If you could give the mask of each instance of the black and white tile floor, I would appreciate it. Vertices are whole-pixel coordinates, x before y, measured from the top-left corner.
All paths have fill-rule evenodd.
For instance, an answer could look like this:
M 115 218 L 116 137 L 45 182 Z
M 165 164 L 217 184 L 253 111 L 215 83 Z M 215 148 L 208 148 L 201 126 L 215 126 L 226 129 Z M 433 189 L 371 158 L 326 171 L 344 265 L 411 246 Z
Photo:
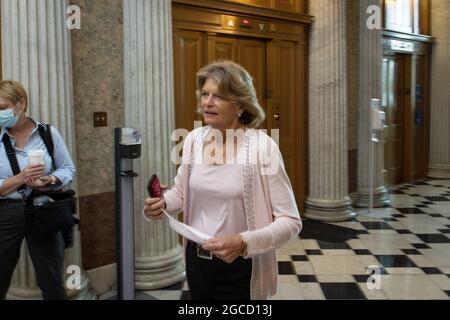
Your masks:
M 322 241 L 302 233 L 300 238 L 289 243 L 277 251 L 279 270 L 279 293 L 272 298 L 285 300 L 316 299 L 450 299 L 450 180 L 427 180 L 400 185 L 390 190 L 391 207 L 376 209 L 370 215 L 367 209 L 357 211 L 359 216 L 353 221 L 334 223 L 332 225 L 351 229 L 354 236 L 340 241 Z M 186 284 L 180 283 L 169 288 L 147 292 L 156 299 L 167 300 L 190 299 Z M 370 275 L 367 269 L 371 266 L 378 266 L 380 281 L 373 284 L 377 288 L 370 290 L 367 281 Z

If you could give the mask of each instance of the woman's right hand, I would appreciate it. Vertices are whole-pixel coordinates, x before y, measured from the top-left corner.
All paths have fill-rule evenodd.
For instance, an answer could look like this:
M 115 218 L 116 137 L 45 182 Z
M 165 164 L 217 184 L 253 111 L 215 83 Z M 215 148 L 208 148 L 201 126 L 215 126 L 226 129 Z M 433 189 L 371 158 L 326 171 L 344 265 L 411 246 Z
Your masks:
M 163 197 L 159 198 L 152 198 L 148 197 L 145 201 L 144 212 L 145 216 L 150 219 L 154 220 L 158 220 L 163 218 L 164 214 L 163 209 L 165 209 L 166 205 L 165 201 Z M 163 192 L 167 189 L 167 186 L 161 184 L 161 188 Z
M 33 180 L 40 178 L 44 176 L 44 169 L 45 169 L 44 165 L 30 165 L 25 168 L 20 174 L 20 179 L 21 177 L 22 182 L 28 185 L 33 183 Z
M 152 198 L 148 197 L 145 201 L 144 212 L 145 216 L 150 219 L 154 220 L 158 220 L 163 218 L 164 214 L 162 210 L 165 209 L 166 206 L 164 198 Z

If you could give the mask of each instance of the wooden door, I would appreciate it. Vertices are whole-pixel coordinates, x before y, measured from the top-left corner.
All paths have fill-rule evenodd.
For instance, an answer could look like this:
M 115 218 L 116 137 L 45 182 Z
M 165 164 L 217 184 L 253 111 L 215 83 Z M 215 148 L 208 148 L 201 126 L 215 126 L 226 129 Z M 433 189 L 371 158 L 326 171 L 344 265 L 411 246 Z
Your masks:
M 394 56 L 386 56 L 383 60 L 383 98 L 382 104 L 386 111 L 386 127 L 384 131 L 384 149 L 385 185 L 391 185 L 398 184 L 404 180 L 404 108 L 406 87 L 405 80 L 405 76 L 406 60 L 404 55 L 396 55 Z
M 266 129 L 270 136 L 273 129 L 278 129 L 279 134 L 278 140 L 286 169 L 292 183 L 298 204 L 302 207 L 305 201 L 306 187 L 306 134 L 301 133 L 305 129 L 306 113 L 301 111 L 306 103 L 306 94 L 301 88 L 306 85 L 306 72 L 301 66 L 302 58 L 306 57 L 306 47 L 290 41 L 265 41 L 246 38 L 208 35 L 209 51 L 209 60 L 229 59 L 241 64 L 252 75 L 260 104 L 265 109 L 267 117 L 261 128 Z
M 282 153 L 286 170 L 290 178 L 299 207 L 303 207 L 305 200 L 307 182 L 306 173 L 306 154 L 307 150 L 306 145 L 306 91 L 301 88 L 306 88 L 306 71 L 302 62 L 306 55 L 306 47 L 290 41 L 271 41 L 268 45 L 268 59 L 267 63 L 268 75 L 268 93 L 267 106 L 268 104 L 267 120 L 269 129 L 278 129 L 279 135 L 279 145 Z
M 208 61 L 211 62 L 215 60 L 227 60 L 238 61 L 239 51 L 239 39 L 234 37 L 218 36 L 215 34 L 208 34 Z
M 198 31 L 176 30 L 174 34 L 174 41 L 176 112 L 177 128 L 185 128 L 192 130 L 193 119 L 200 119 L 200 116 L 195 114 L 195 73 L 206 63 L 221 59 L 229 59 L 242 65 L 252 76 L 260 104 L 267 114 L 267 119 L 260 128 L 268 130 L 267 134 L 271 134 L 271 129 L 279 129 L 279 145 L 284 158 L 285 166 L 291 181 L 299 207 L 303 208 L 306 198 L 307 176 L 307 150 L 306 146 L 307 140 L 306 84 L 307 48 L 305 43 L 301 45 L 293 41 L 268 40 L 245 37 L 237 35 L 226 35 Z
M 196 113 L 196 99 L 195 95 L 196 85 L 196 72 L 207 63 L 215 60 L 226 59 L 234 61 L 240 64 L 252 75 L 260 104 L 265 110 L 266 69 L 266 50 L 265 41 L 261 39 L 252 39 L 235 37 L 219 36 L 202 32 L 185 30 L 176 30 L 174 33 L 174 69 L 175 83 L 176 127 L 192 130 L 194 120 L 201 120 L 201 116 Z M 203 50 L 207 47 L 207 51 Z
M 241 65 L 249 72 L 252 77 L 260 105 L 266 112 L 266 101 L 265 97 L 266 87 L 266 41 L 262 39 L 255 39 L 232 36 L 218 36 L 214 34 L 208 34 L 208 61 L 210 62 L 223 59 L 231 60 Z M 260 128 L 265 128 L 266 124 L 264 123 Z
M 175 90 L 175 108 L 176 128 L 184 128 L 190 131 L 194 129 L 194 121 L 201 121 L 202 117 L 196 111 L 197 100 L 195 92 L 196 90 L 196 74 L 199 69 L 204 66 L 207 61 L 205 51 L 206 45 L 205 36 L 203 32 L 184 30 L 174 30 L 174 68 Z
M 266 42 L 262 39 L 247 39 L 239 39 L 239 50 L 238 61 L 235 61 L 243 66 L 250 74 L 253 78 L 253 82 L 257 93 L 258 100 L 262 108 L 266 111 L 266 101 L 265 97 L 266 85 Z M 263 123 L 261 128 L 265 128 L 267 123 Z
M 412 174 L 414 179 L 417 180 L 422 179 L 426 177 L 429 151 L 428 144 L 429 138 L 428 131 L 428 119 L 429 109 L 428 98 L 429 60 L 427 56 L 423 55 L 419 55 L 413 58 L 413 78 L 414 90 L 412 90 L 412 100 L 414 104 L 412 110 L 414 113 L 412 116 L 413 127 L 412 125 L 412 144 L 414 149 L 413 154 L 413 161 L 414 159 Z
M 429 137 L 429 56 L 417 54 L 397 54 L 385 56 L 383 63 L 383 104 L 387 112 L 387 127 L 384 133 L 385 171 L 385 185 L 391 185 L 426 178 L 429 149 L 428 141 Z

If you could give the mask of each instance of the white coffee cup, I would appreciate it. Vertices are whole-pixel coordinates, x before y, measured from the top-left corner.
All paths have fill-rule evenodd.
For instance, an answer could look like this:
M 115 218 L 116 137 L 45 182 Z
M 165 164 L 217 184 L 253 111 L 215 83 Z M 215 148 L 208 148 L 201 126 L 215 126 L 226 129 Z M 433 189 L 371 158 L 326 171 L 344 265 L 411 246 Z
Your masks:
M 43 150 L 30 150 L 28 153 L 28 159 L 29 165 L 44 165 L 44 161 L 45 151 Z

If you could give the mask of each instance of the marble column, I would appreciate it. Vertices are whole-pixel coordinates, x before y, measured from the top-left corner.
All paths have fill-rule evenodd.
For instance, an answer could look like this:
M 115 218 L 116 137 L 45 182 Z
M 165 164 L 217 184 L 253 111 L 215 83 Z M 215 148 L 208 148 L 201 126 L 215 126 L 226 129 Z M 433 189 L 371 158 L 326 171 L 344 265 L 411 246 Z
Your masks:
M 386 187 L 384 185 L 383 169 L 384 167 L 384 147 L 382 143 L 375 143 L 373 154 L 374 159 L 373 182 L 372 187 L 370 182 L 370 161 L 372 144 L 371 137 L 371 125 L 370 121 L 371 105 L 371 99 L 381 99 L 382 54 L 382 34 L 381 29 L 370 29 L 367 25 L 367 21 L 369 17 L 367 10 L 370 6 L 378 6 L 380 9 L 382 5 L 382 0 L 359 0 L 360 14 L 359 39 L 360 43 L 359 62 L 359 131 L 358 158 L 358 194 L 357 207 L 369 207 L 370 197 L 370 191 L 371 187 L 373 191 L 373 207 L 383 207 L 389 203 L 389 199 Z
M 171 148 L 175 145 L 170 140 L 171 134 L 175 127 L 174 113 L 172 32 L 171 25 L 171 2 L 166 0 L 124 0 L 124 47 L 125 97 L 125 126 L 140 128 L 143 137 L 142 156 L 136 163 L 140 176 L 135 183 L 135 280 L 136 290 L 150 290 L 165 287 L 181 281 L 185 279 L 185 270 L 183 262 L 183 252 L 176 235 L 169 227 L 166 219 L 156 222 L 148 222 L 143 219 L 142 212 L 144 201 L 146 197 L 146 184 L 151 174 L 158 174 L 162 183 L 172 185 L 176 169 L 170 158 Z
M 428 176 L 432 178 L 439 178 L 450 179 L 450 92 L 448 88 L 450 81 L 450 1 L 446 0 L 433 0 L 431 3 L 431 12 L 432 34 L 435 38 L 433 47 L 432 60 L 431 83 L 431 111 L 430 134 L 430 157 L 428 171 Z
M 309 194 L 306 204 L 306 217 L 313 220 L 330 221 L 343 221 L 353 218 L 355 214 L 351 206 L 352 202 L 348 195 L 348 153 L 347 130 L 347 76 L 346 33 L 346 0 L 310 0 L 310 14 L 315 17 L 310 36 L 310 79 L 309 92 L 310 96 L 309 115 L 309 166 L 310 170 L 309 187 Z
M 35 119 L 51 124 L 58 128 L 67 144 L 73 159 L 76 160 L 74 126 L 71 51 L 70 46 L 70 32 L 66 26 L 68 0 L 1 0 L 2 63 L 3 71 L 2 79 L 12 79 L 21 82 L 29 92 L 28 114 Z M 41 297 L 41 293 L 36 284 L 35 272 L 28 253 L 26 243 L 23 243 L 22 252 L 8 297 L 12 299 L 35 299 Z M 66 268 L 70 266 L 78 266 L 81 271 L 81 289 L 68 289 L 68 294 L 71 299 L 91 299 L 96 298 L 90 290 L 89 281 L 82 269 L 81 249 L 79 232 L 75 232 L 74 247 L 66 251 Z M 76 180 L 71 187 L 76 189 Z

